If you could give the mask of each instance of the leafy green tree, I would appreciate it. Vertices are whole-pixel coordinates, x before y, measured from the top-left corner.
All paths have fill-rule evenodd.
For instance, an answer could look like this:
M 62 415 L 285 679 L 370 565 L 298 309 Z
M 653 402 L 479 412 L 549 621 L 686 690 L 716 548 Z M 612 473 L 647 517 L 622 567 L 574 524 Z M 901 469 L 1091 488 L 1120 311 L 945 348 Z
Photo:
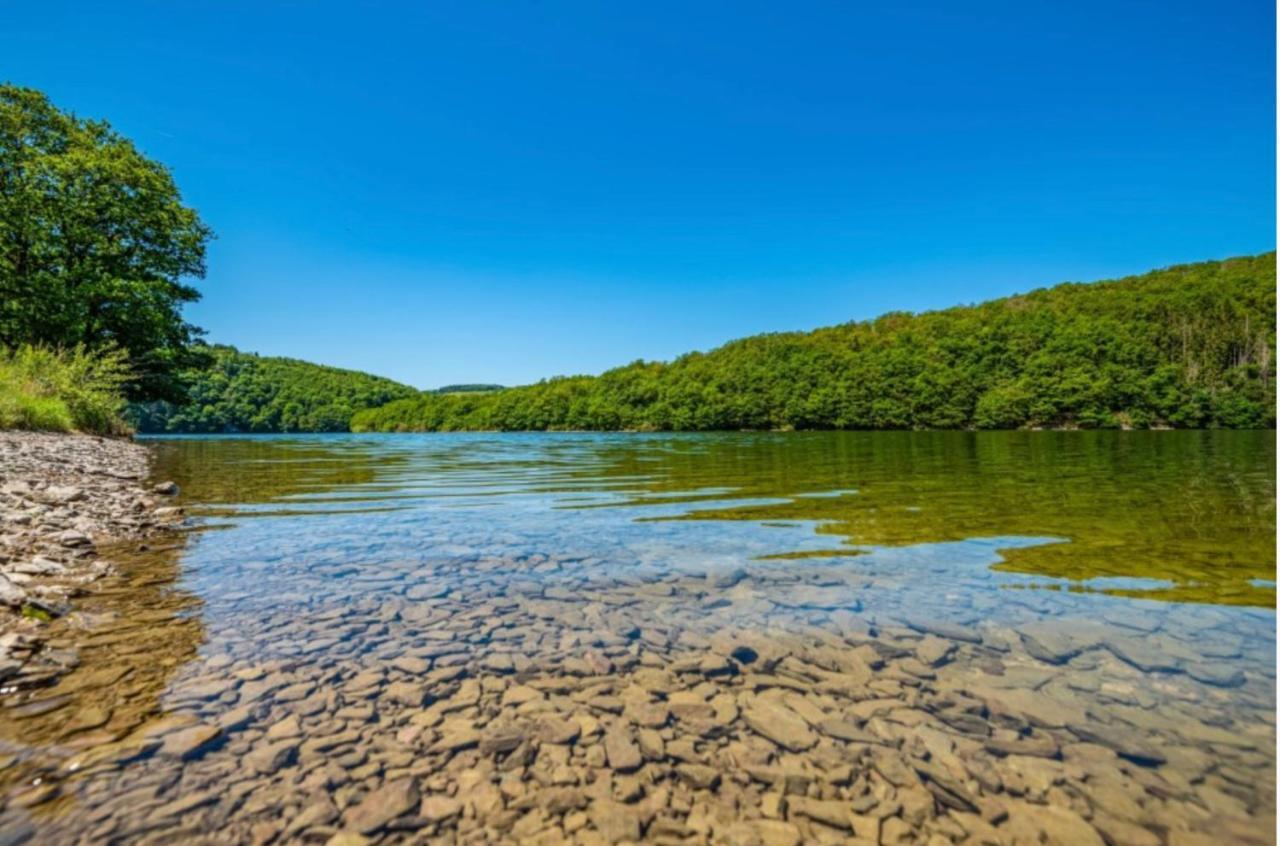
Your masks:
M 181 307 L 199 298 L 199 292 L 183 280 L 204 275 L 205 247 L 212 234 L 194 210 L 184 205 L 170 173 L 101 121 L 86 120 L 59 109 L 36 90 L 0 84 L 0 344 L 12 348 L 28 343 L 68 349 L 81 344 L 91 350 L 119 349 L 126 353 L 132 376 L 126 387 L 132 399 L 181 398 L 183 389 L 176 372 L 197 362 L 191 345 L 200 332 L 182 318 Z
M 974 423 L 978 428 L 989 429 L 1016 428 L 1025 424 L 1032 419 L 1030 406 L 1031 394 L 1020 383 L 1003 383 L 993 387 L 980 396 L 975 406 Z

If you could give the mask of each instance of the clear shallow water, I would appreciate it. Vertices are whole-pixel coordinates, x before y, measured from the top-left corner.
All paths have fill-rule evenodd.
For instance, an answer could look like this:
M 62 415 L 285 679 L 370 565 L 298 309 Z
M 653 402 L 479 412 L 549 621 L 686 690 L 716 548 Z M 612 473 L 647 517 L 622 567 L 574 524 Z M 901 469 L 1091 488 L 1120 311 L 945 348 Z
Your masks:
M 1137 826 L 1168 843 L 1173 833 L 1219 829 L 1264 842 L 1274 812 L 1275 500 L 1274 433 L 1034 433 L 1019 432 L 672 435 L 436 435 L 197 438 L 156 441 L 159 477 L 176 479 L 198 531 L 155 551 L 119 550 L 124 577 L 90 600 L 66 642 L 84 644 L 82 667 L 57 686 L 11 707 L 61 701 L 52 711 L 0 721 L 0 734 L 15 747 L 5 827 L 49 840 L 155 837 L 215 828 L 231 841 L 266 837 L 326 840 L 381 785 L 412 779 L 419 794 L 457 797 L 505 757 L 437 748 L 448 735 L 424 713 L 462 714 L 479 732 L 541 708 L 574 717 L 582 707 L 607 729 L 626 714 L 579 704 L 574 691 L 619 697 L 634 689 L 637 668 L 666 671 L 709 696 L 809 696 L 822 712 L 905 749 L 922 735 L 958 779 L 1015 807 L 997 827 L 1015 841 L 1044 806 L 1069 808 L 1100 830 Z M 760 795 L 729 791 L 740 759 L 766 752 L 767 764 L 825 773 L 832 755 L 857 768 L 868 759 L 862 740 L 826 736 L 809 751 L 773 750 L 735 719 L 713 734 L 697 734 L 697 755 L 726 782 L 712 794 L 732 807 L 730 823 L 759 818 Z M 548 745 L 520 772 L 538 785 L 544 758 L 571 773 L 555 785 L 587 793 L 586 815 L 607 798 L 630 808 L 670 793 L 642 824 L 647 836 L 664 814 L 692 826 L 676 759 L 647 762 L 648 786 L 619 800 L 615 769 L 595 760 L 588 731 L 563 759 Z M 369 834 L 391 840 L 460 835 L 481 840 L 512 836 L 511 812 L 534 833 L 581 839 L 602 829 L 533 803 L 540 817 L 508 795 L 493 821 L 474 807 L 439 821 L 424 811 Z M 715 653 L 717 639 L 749 641 L 767 631 L 792 686 L 752 682 L 753 661 L 706 681 L 679 662 Z M 913 788 L 874 777 L 808 791 L 823 802 L 876 794 L 883 809 Z M 795 690 L 821 684 L 816 667 L 859 677 L 858 691 Z M 948 836 L 945 802 L 903 825 Z M 819 649 L 879 658 L 869 679 Z M 1056 747 L 1054 755 L 992 753 L 1006 741 Z M 276 767 L 246 763 L 254 752 L 294 743 Z M 545 692 L 535 703 L 503 704 L 516 681 Z M 806 839 L 829 835 L 806 815 L 782 814 Z M 207 727 L 217 733 L 187 752 L 171 739 Z M 600 771 L 612 773 L 607 797 L 593 796 Z M 674 718 L 660 729 L 680 743 L 684 724 Z M 294 831 L 288 821 L 307 810 L 317 821 Z M 640 686 L 658 703 L 672 695 Z

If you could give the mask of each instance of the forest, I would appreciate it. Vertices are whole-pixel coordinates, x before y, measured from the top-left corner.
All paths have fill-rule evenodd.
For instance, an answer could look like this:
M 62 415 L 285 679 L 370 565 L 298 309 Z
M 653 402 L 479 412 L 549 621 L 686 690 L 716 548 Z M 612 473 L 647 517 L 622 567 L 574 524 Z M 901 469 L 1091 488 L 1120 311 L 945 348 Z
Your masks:
M 488 393 L 425 393 L 353 414 L 354 431 L 923 429 L 1051 427 L 1116 428 L 1190 427 L 1265 428 L 1275 427 L 1275 252 L 1255 256 L 1177 266 L 1115 281 L 1065 284 L 973 305 L 915 314 L 899 312 L 813 331 L 766 334 L 738 340 L 706 353 L 689 353 L 669 363 L 639 361 L 595 376 L 570 376 Z
M 189 399 L 183 404 L 160 401 L 133 404 L 126 410 L 126 418 L 140 433 L 209 433 L 324 432 L 347 431 L 353 412 L 416 396 L 417 390 L 382 377 L 287 358 L 262 356 L 242 352 L 230 346 L 218 345 L 204 349 L 211 364 L 181 374 Z

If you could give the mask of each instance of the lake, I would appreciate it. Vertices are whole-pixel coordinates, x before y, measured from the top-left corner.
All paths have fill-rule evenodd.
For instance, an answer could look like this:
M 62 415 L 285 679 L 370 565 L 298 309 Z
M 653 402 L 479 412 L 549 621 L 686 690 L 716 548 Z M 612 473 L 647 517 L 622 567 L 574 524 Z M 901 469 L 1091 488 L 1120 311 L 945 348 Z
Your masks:
M 0 718 L 10 796 L 0 831 L 45 842 L 625 842 L 781 844 L 805 842 L 1189 844 L 1275 842 L 1275 437 L 1273 432 L 1017 432 L 971 433 L 475 434 L 154 438 L 157 478 L 178 481 L 193 530 L 175 539 L 112 551 L 121 573 L 81 602 L 85 612 L 60 635 L 81 648 L 82 665 L 49 691 L 58 708 Z

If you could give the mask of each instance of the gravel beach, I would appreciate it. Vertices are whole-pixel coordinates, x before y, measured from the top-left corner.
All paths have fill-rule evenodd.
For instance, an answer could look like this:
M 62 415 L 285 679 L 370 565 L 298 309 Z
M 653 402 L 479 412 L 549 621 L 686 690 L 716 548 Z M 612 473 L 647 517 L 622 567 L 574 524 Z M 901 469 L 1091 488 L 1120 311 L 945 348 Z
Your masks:
M 79 661 L 73 649 L 47 650 L 44 634 L 48 621 L 75 613 L 75 600 L 94 582 L 113 572 L 112 561 L 99 555 L 99 548 L 115 542 L 145 538 L 170 529 L 181 516 L 181 509 L 170 504 L 177 487 L 161 483 L 148 489 L 149 450 L 130 441 L 85 435 L 32 432 L 0 432 L 0 681 L 9 693 L 50 684 Z

